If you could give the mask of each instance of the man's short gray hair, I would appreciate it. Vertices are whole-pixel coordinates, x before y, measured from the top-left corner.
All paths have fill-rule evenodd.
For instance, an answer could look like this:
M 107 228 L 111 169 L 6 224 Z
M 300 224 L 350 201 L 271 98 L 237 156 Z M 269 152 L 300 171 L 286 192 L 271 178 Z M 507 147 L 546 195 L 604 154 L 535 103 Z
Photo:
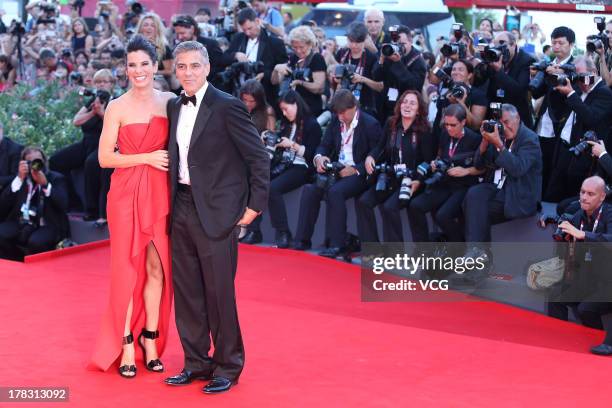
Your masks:
M 375 8 L 370 8 L 366 10 L 364 14 L 364 20 L 370 15 L 374 14 L 381 17 L 384 22 L 385 16 L 384 18 L 384 13 L 382 10 Z
M 595 63 L 592 58 L 585 56 L 579 56 L 581 57 L 577 57 L 574 61 L 574 65 L 584 64 L 588 72 L 593 73 L 598 76 L 598 70 Z
M 502 104 L 501 111 L 502 109 L 502 113 L 506 113 L 510 114 L 513 118 L 518 118 L 520 121 L 520 117 L 519 113 L 517 109 L 514 105 L 505 103 L 506 104 Z
M 173 56 L 175 60 L 178 54 L 193 51 L 199 52 L 202 56 L 206 64 L 209 64 L 209 56 L 206 47 L 197 41 L 186 41 L 178 44 L 173 51 Z
M 517 40 L 515 35 L 511 32 L 507 31 L 501 31 L 496 34 L 496 38 L 501 35 L 506 35 L 508 39 L 509 43 L 508 45 L 510 46 L 514 46 L 515 45 Z

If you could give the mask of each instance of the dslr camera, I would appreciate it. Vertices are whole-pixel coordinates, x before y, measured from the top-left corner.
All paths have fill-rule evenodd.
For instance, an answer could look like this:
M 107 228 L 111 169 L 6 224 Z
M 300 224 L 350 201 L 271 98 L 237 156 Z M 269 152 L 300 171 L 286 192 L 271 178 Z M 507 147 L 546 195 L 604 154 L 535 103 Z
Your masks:
M 553 240 L 557 242 L 568 242 L 571 240 L 572 236 L 566 233 L 558 226 L 552 236 Z M 565 213 L 551 220 L 558 225 L 565 221 L 571 221 L 573 217 L 572 214 Z M 546 222 L 550 220 L 545 220 Z
M 356 66 L 352 64 L 338 64 L 335 68 L 334 75 L 335 79 L 340 83 L 340 89 L 352 89 L 353 85 L 352 80 L 356 70 Z
M 451 164 L 448 160 L 438 159 L 434 160 L 435 170 L 430 163 L 424 162 L 417 166 L 417 174 L 423 179 L 426 186 L 430 186 L 435 184 L 442 180 L 446 174 L 449 168 L 451 168 Z
M 290 75 L 287 76 L 282 82 L 279 87 L 279 96 L 281 96 L 289 90 L 291 82 L 295 80 L 299 80 L 309 82 L 311 81 L 312 76 L 310 68 L 293 68 Z
M 382 45 L 381 50 L 382 55 L 386 57 L 390 57 L 395 54 L 402 56 L 407 52 L 403 44 L 399 44 L 399 31 L 398 33 L 399 25 L 390 26 L 388 30 L 391 38 L 391 43 L 386 43 Z
M 546 70 L 551 64 L 545 61 L 540 61 L 540 62 L 532 65 L 531 68 L 536 69 L 538 72 L 530 82 L 529 85 L 529 90 L 532 91 L 536 90 L 541 87 L 544 82 L 551 87 L 564 86 L 575 80 L 576 76 L 575 66 L 571 64 L 564 64 L 559 67 L 565 72 L 561 74 L 559 73 L 550 75 L 546 73 Z
M 340 171 L 345 167 L 342 163 L 338 162 L 327 162 L 323 164 L 324 173 L 317 173 L 315 182 L 315 186 L 320 189 L 327 190 L 333 186 L 339 177 Z
M 587 36 L 586 48 L 588 53 L 595 53 L 599 49 L 603 49 L 606 53 L 609 48 L 609 40 L 607 36 L 604 32 L 605 31 L 606 23 L 605 17 L 594 17 L 594 21 L 599 32 L 598 34 L 592 35 Z
M 106 107 L 106 106 L 110 100 L 111 95 L 108 91 L 104 90 L 82 88 L 79 92 L 79 95 L 90 98 L 85 105 L 89 109 L 97 97 L 101 104 Z
M 592 147 L 588 142 L 599 142 L 598 137 L 594 131 L 587 131 L 577 144 L 568 150 L 577 157 L 583 154 L 587 154 L 587 155 L 591 153 Z
M 491 112 L 492 119 L 484 121 L 482 125 L 485 132 L 489 133 L 493 133 L 497 127 L 499 134 L 503 142 L 504 134 L 504 128 L 502 123 L 500 122 L 502 114 L 501 107 L 502 109 L 502 103 L 496 102 L 491 102 L 489 108 Z
M 444 57 L 448 58 L 454 55 L 458 55 L 460 59 L 464 59 L 467 53 L 467 49 L 466 45 L 461 41 L 463 37 L 464 31 L 463 24 L 456 23 L 452 25 L 453 37 L 454 41 L 445 44 L 440 48 L 440 52 Z
M 241 81 L 241 74 L 244 74 L 244 81 L 254 78 L 259 73 L 263 72 L 264 66 L 263 61 L 256 61 L 252 62 L 248 61 L 249 62 L 234 62 L 222 72 L 218 74 L 219 77 L 224 84 L 231 84 L 232 82 L 236 85 L 234 90 L 237 91 Z

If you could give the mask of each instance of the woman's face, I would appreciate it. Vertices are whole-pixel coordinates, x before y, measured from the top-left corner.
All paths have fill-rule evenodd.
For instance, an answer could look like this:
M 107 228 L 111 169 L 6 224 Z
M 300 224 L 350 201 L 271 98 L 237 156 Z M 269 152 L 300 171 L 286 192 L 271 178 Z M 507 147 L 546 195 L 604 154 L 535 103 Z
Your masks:
M 87 62 L 87 57 L 82 53 L 81 53 L 77 55 L 75 59 L 76 64 L 84 64 L 86 65 L 88 61 Z
M 470 83 L 470 79 L 471 75 L 468 70 L 464 63 L 460 62 L 456 62 L 452 68 L 451 74 L 451 78 L 456 82 Z
M 294 122 L 296 118 L 297 114 L 297 104 L 292 104 L 284 102 L 280 102 L 279 106 L 282 112 L 286 119 L 290 122 Z
M 295 53 L 299 59 L 303 59 L 307 57 L 310 53 L 312 49 L 312 46 L 302 41 L 294 40 L 292 41 L 291 42 L 291 46 Z
M 156 36 L 156 30 L 154 22 L 152 18 L 147 18 L 143 20 L 140 30 L 140 34 L 141 34 L 150 41 L 154 41 Z
M 155 73 L 157 72 L 157 64 L 153 64 L 152 60 L 146 52 L 139 50 L 127 54 L 127 77 L 134 88 L 142 88 L 151 87 L 153 83 Z
M 487 20 L 482 20 L 479 26 L 479 31 L 493 32 L 492 31 L 492 27 L 489 21 Z
M 348 41 L 348 47 L 350 50 L 352 55 L 361 55 L 365 47 L 365 42 L 356 42 L 349 40 Z
M 68 72 L 66 68 L 64 67 L 58 66 L 54 72 L 55 77 L 59 79 L 66 79 L 68 75 Z
M 400 111 L 402 118 L 410 119 L 414 119 L 418 116 L 419 104 L 417 96 L 413 94 L 407 94 L 402 101 L 400 107 Z
M 82 23 L 79 21 L 75 21 L 73 25 L 73 30 L 76 35 L 81 34 L 84 32 L 84 28 Z
M 325 41 L 324 45 L 326 50 L 331 53 L 335 53 L 336 51 L 336 43 L 334 40 L 330 39 L 329 39 Z
M 257 103 L 254 97 L 250 94 L 245 93 L 241 95 L 241 99 L 246 106 L 247 109 L 250 114 L 257 106 Z

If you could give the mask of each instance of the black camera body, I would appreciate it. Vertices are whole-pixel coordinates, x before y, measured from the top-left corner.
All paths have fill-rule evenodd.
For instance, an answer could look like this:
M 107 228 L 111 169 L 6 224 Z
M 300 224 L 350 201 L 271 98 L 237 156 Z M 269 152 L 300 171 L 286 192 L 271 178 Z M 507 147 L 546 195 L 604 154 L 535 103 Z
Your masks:
M 222 72 L 218 74 L 222 82 L 226 84 L 239 80 L 241 74 L 244 74 L 245 80 L 251 79 L 263 71 L 264 65 L 262 61 L 257 61 L 253 62 L 247 61 L 249 62 L 234 62 Z
M 281 96 L 289 90 L 291 82 L 297 80 L 308 82 L 310 82 L 312 77 L 312 73 L 310 69 L 306 67 L 302 68 L 296 68 L 298 67 L 292 69 L 291 74 L 285 78 L 281 83 L 279 87 L 279 96 Z
M 572 236 L 566 233 L 558 226 L 552 236 L 553 240 L 557 242 L 569 242 Z M 565 213 L 556 218 L 555 223 L 560 224 L 565 221 L 571 221 L 573 217 L 572 214 Z
M 106 107 L 111 98 L 110 92 L 103 90 L 82 88 L 79 92 L 79 95 L 90 98 L 85 104 L 89 109 L 97 97 L 100 101 L 100 103 Z
M 506 44 L 503 44 L 498 46 L 493 47 L 489 46 L 485 46 L 484 50 L 481 53 L 481 57 L 484 62 L 489 63 L 493 63 L 498 62 L 501 58 L 503 64 L 507 64 L 510 59 L 510 50 Z
M 458 55 L 460 59 L 465 59 L 467 52 L 467 48 L 465 44 L 461 42 L 452 42 L 445 44 L 440 48 L 440 52 L 444 57 L 448 58 L 454 55 Z
M 29 169 L 29 171 L 43 171 L 45 167 L 44 162 L 42 159 L 37 158 L 35 159 L 27 162 Z
M 533 91 L 541 87 L 544 82 L 551 87 L 564 86 L 571 82 L 574 82 L 577 76 L 575 66 L 571 64 L 564 64 L 559 67 L 565 72 L 562 74 L 556 74 L 550 75 L 546 73 L 546 69 L 552 64 L 545 61 L 540 61 L 540 62 L 532 65 L 531 67 L 537 70 L 538 72 L 529 84 L 529 90 Z
M 485 132 L 489 133 L 493 133 L 497 127 L 499 134 L 500 138 L 504 141 L 504 129 L 503 125 L 500 120 L 502 115 L 502 103 L 496 102 L 491 102 L 489 108 L 491 115 L 492 119 L 483 121 L 482 125 Z
M 605 17 L 594 17 L 594 21 L 596 24 L 598 30 L 598 34 L 592 35 L 587 36 L 586 48 L 588 53 L 595 53 L 597 49 L 602 49 L 606 52 L 610 49 L 608 36 L 603 32 L 605 31 L 606 23 Z
M 335 79 L 340 83 L 340 89 L 352 89 L 353 87 L 352 80 L 354 76 L 356 70 L 356 66 L 352 64 L 338 64 L 335 68 L 334 75 Z
M 448 87 L 452 83 L 452 79 L 451 77 L 444 68 L 435 67 L 433 70 L 433 74 L 439 79 L 443 85 Z
M 333 186 L 339 177 L 339 172 L 345 167 L 342 163 L 338 162 L 327 162 L 323 164 L 324 173 L 317 173 L 315 182 L 315 186 L 320 189 L 327 190 Z
M 436 159 L 438 160 L 434 160 L 435 170 L 430 163 L 424 162 L 417 166 L 417 173 L 421 179 L 424 179 L 424 183 L 428 186 L 438 183 L 439 181 L 443 179 L 451 165 L 449 161 L 441 159 Z
M 11 30 L 8 32 L 13 36 L 21 36 L 25 35 L 25 28 L 22 23 L 22 22 L 14 20 L 13 26 Z
M 469 95 L 470 88 L 467 84 L 460 82 L 453 82 L 451 86 L 449 88 L 448 95 L 450 95 L 459 100 L 463 99 L 465 96 Z
M 598 137 L 594 131 L 587 131 L 578 143 L 574 146 L 568 150 L 577 157 L 583 154 L 591 154 L 592 146 L 587 142 L 598 142 Z
M 262 137 L 264 145 L 269 155 L 270 159 L 274 159 L 276 149 L 276 145 L 281 142 L 282 138 L 278 133 L 267 130 L 262 133 Z

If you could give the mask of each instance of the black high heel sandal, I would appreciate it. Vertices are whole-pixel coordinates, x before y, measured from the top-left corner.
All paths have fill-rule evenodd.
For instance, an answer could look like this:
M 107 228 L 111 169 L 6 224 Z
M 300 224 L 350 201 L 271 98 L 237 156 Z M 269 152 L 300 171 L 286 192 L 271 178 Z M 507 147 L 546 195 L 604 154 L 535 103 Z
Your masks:
M 135 365 L 122 365 L 124 366 L 120 366 L 118 370 L 120 375 L 124 378 L 131 379 L 135 377 L 136 375 L 137 369 Z M 123 337 L 122 342 L 123 346 L 124 345 L 132 344 L 134 341 L 133 334 L 131 333 L 127 336 Z M 133 375 L 126 375 L 126 373 L 133 373 Z
M 163 364 L 159 358 L 148 362 L 146 360 L 146 350 L 144 346 L 144 341 L 140 342 L 142 337 L 153 340 L 159 337 L 159 331 L 149 331 L 143 328 L 138 338 L 138 343 L 142 350 L 143 356 L 143 360 L 145 363 L 145 368 L 149 371 L 160 373 L 164 372 L 164 368 Z M 153 369 L 157 366 L 161 366 L 161 369 Z

